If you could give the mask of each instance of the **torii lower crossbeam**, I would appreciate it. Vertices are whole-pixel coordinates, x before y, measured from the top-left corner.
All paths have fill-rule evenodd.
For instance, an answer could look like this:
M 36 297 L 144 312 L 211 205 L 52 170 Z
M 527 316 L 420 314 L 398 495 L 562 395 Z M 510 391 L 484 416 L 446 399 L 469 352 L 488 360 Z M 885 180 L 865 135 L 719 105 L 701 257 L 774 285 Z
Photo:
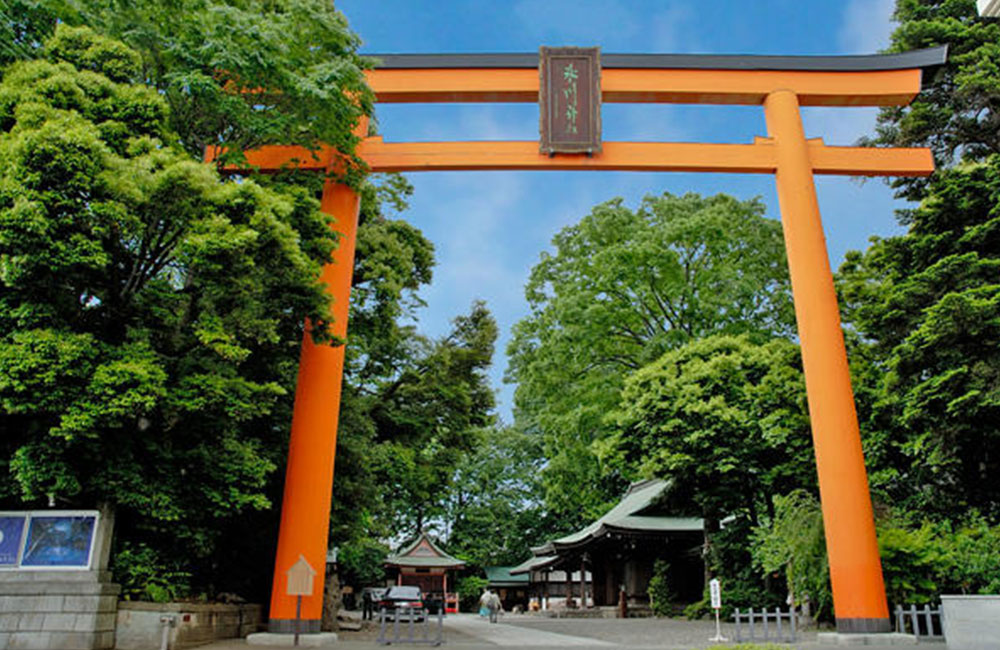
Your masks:
M 772 138 L 757 138 L 753 144 L 719 144 L 652 142 L 604 142 L 602 152 L 589 156 L 585 154 L 564 154 L 551 157 L 538 151 L 538 142 L 532 141 L 386 142 L 378 136 L 365 138 L 356 151 L 373 172 L 394 172 L 474 170 L 631 171 L 747 173 L 774 174 L 778 165 L 778 151 Z M 813 172 L 822 175 L 879 176 L 924 176 L 933 171 L 933 161 L 929 150 L 921 148 L 876 148 L 828 146 L 818 139 L 808 140 L 808 151 Z M 322 171 L 334 165 L 338 156 L 329 148 L 313 152 L 301 147 L 272 146 L 246 153 L 248 163 L 263 172 L 274 172 L 289 168 Z

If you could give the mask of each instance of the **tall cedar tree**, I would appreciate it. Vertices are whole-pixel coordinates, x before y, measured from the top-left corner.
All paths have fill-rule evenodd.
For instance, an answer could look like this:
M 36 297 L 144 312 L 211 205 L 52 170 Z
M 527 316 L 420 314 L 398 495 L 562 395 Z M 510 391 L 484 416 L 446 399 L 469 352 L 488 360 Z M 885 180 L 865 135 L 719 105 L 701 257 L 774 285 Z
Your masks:
M 940 169 L 927 181 L 898 183 L 898 188 L 909 198 L 920 201 L 919 207 L 899 212 L 901 222 L 909 228 L 905 235 L 873 241 L 867 252 L 850 252 L 838 275 L 846 323 L 857 331 L 856 380 L 868 421 L 863 423 L 874 489 L 911 512 L 950 517 L 975 507 L 995 522 L 1000 520 L 1000 484 L 994 479 L 1000 471 L 1000 297 L 1000 49 L 1000 24 L 978 18 L 974 0 L 899 0 L 892 49 L 897 51 L 948 44 L 951 58 L 910 107 L 883 110 L 875 143 L 932 146 Z

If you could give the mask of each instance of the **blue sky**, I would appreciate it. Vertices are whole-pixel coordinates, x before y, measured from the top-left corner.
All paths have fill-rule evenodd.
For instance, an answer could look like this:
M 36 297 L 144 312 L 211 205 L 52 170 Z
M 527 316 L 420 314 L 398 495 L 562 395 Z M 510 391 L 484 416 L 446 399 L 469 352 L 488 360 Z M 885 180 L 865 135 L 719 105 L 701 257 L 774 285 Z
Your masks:
M 335 3 L 364 42 L 362 53 L 535 52 L 539 46 L 601 46 L 603 54 L 620 52 L 806 55 L 869 54 L 888 46 L 893 0 L 416 0 L 341 0 Z M 492 372 L 502 419 L 510 421 L 513 387 L 501 384 L 511 326 L 528 313 L 522 290 L 532 267 L 560 229 L 581 219 L 593 205 L 620 196 L 633 208 L 644 194 L 698 192 L 706 195 L 724 192 L 743 199 L 760 196 L 768 207 L 768 216 L 779 218 L 772 176 L 752 175 L 613 172 L 436 172 L 407 174 L 416 189 L 405 217 L 435 243 L 437 264 L 433 283 L 421 293 L 428 305 L 419 315 L 420 329 L 433 337 L 446 334 L 451 318 L 467 312 L 474 299 L 485 299 L 502 330 Z M 538 138 L 538 110 L 536 104 L 377 105 L 378 128 L 387 141 L 533 140 Z M 604 139 L 749 143 L 755 135 L 767 135 L 760 107 L 729 107 L 605 104 L 602 108 Z M 847 249 L 863 249 L 872 235 L 887 236 L 901 232 L 892 212 L 901 205 L 882 181 L 817 176 L 817 188 L 832 265 L 839 266 Z M 850 144 L 872 131 L 877 110 L 864 108 L 834 109 L 803 109 L 807 137 L 823 137 L 828 144 Z

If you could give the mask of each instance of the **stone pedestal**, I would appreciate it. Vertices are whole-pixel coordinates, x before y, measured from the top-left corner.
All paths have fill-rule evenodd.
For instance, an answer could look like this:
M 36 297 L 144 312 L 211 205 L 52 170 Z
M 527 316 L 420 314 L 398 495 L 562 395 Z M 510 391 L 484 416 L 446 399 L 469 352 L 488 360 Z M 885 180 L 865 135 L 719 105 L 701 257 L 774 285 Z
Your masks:
M 295 635 L 278 633 L 262 632 L 248 635 L 246 639 L 248 645 L 261 646 L 293 646 L 295 641 Z M 322 647 L 336 645 L 338 638 L 337 633 L 327 632 L 319 632 L 321 633 L 301 634 L 298 638 L 298 645 L 302 647 Z
M 116 650 L 147 650 L 160 648 L 165 635 L 168 649 L 181 650 L 222 640 L 240 638 L 255 632 L 261 627 L 262 615 L 262 606 L 255 604 L 119 602 L 118 606 L 115 645 Z
M 111 583 L 107 571 L 34 571 L 16 570 L 0 572 L 0 650 L 107 650 L 114 647 L 117 602 L 120 586 Z
M 857 633 L 853 634 L 832 632 L 820 632 L 817 636 L 817 643 L 821 646 L 879 646 L 877 647 L 904 645 L 918 645 L 918 639 L 913 635 L 894 633 Z
M 110 574 L 107 570 L 114 522 L 113 510 L 104 506 L 100 511 L 93 539 L 90 569 L 73 569 L 45 568 L 0 570 L 0 650 L 108 650 L 114 647 L 119 586 L 111 583 Z
M 949 650 L 994 650 L 1000 647 L 1000 595 L 942 595 L 942 623 L 943 631 Z

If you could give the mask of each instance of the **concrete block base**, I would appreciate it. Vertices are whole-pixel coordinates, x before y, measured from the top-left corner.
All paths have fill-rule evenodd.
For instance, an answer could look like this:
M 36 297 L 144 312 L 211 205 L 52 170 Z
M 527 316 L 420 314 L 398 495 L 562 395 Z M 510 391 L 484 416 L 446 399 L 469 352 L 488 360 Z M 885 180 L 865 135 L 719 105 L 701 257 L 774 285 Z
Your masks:
M 118 607 L 115 650 L 147 650 L 161 647 L 165 623 L 169 647 L 173 650 L 180 650 L 220 640 L 243 637 L 260 629 L 261 605 L 247 604 L 168 603 L 132 602 L 120 602 Z
M 942 595 L 942 620 L 943 632 L 947 642 L 948 650 L 995 650 L 1000 647 L 1000 595 Z
M 822 646 L 861 646 L 918 645 L 917 637 L 913 635 L 894 633 L 859 633 L 851 634 L 832 632 L 820 632 L 817 636 L 817 643 Z
M 295 635 L 266 632 L 247 635 L 246 640 L 248 645 L 265 646 L 293 646 Z M 337 634 L 330 632 L 320 632 L 322 633 L 303 634 L 299 635 L 299 646 L 306 647 L 323 647 L 335 645 L 338 639 Z
M 109 583 L 105 572 L 87 571 L 33 571 L 13 570 L 0 572 L 0 648 L 24 650 L 108 650 L 114 646 L 116 609 L 119 586 Z

